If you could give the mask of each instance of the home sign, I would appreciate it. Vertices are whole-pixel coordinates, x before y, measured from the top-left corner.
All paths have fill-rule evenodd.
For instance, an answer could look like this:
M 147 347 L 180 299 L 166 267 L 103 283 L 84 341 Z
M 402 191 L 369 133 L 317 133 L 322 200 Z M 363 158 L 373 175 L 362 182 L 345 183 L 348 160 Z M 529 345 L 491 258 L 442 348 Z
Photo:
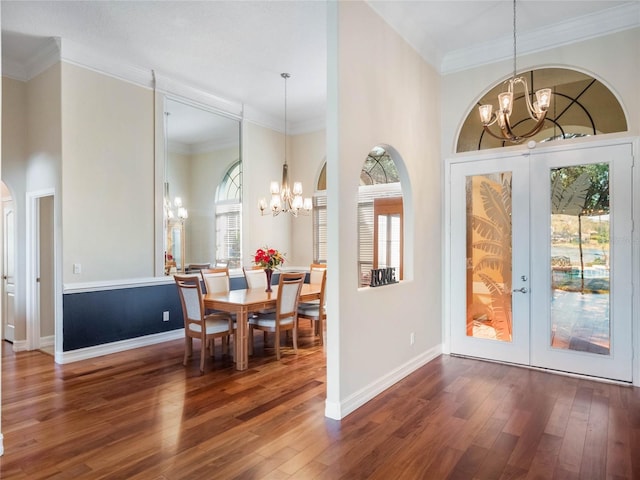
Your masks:
M 375 287 L 393 284 L 398 283 L 395 276 L 395 267 L 388 267 L 390 268 L 372 269 L 371 272 L 371 276 L 370 287 Z

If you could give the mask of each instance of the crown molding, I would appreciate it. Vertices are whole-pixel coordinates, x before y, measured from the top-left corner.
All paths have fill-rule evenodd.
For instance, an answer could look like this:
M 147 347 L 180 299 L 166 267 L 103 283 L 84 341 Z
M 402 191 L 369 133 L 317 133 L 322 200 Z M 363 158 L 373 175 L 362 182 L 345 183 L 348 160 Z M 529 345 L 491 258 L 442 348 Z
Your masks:
M 285 132 L 283 123 L 281 119 L 265 114 L 248 106 L 245 106 L 245 113 L 244 120 L 265 128 L 284 134 Z M 287 135 L 296 135 L 320 131 L 326 129 L 326 118 L 324 115 L 306 121 L 293 123 L 288 122 L 287 129 Z
M 37 54 L 24 61 L 20 61 L 2 56 L 2 75 L 19 81 L 26 82 L 34 78 L 46 70 L 60 61 L 60 37 L 52 37 L 47 39 L 45 47 L 40 50 Z
M 62 39 L 61 46 L 60 60 L 84 68 L 95 71 L 102 74 L 148 88 L 152 88 L 152 74 L 150 70 L 141 68 L 135 66 L 123 64 L 121 60 L 112 57 L 75 42 L 68 39 Z
M 284 133 L 283 123 L 282 120 L 270 115 L 266 114 L 263 112 L 247 105 L 245 105 L 244 116 L 244 120 L 250 122 L 259 126 L 267 128 L 276 131 L 280 133 Z
M 223 113 L 229 114 L 238 119 L 243 119 L 245 106 L 240 102 L 228 100 L 222 97 L 218 96 L 196 87 L 183 83 L 163 74 L 154 71 L 153 75 L 155 79 L 155 86 L 157 90 L 163 93 L 180 97 L 181 101 L 186 101 L 190 103 L 196 102 L 205 105 Z
M 28 81 L 26 68 L 24 64 L 15 60 L 7 58 L 3 55 L 2 62 L 2 76 L 18 81 L 24 82 Z
M 176 153 L 186 155 L 203 154 L 223 150 L 234 147 L 239 148 L 239 145 L 237 137 L 233 139 L 228 138 L 219 140 L 212 140 L 191 145 L 185 144 L 181 142 L 171 141 L 168 142 L 168 151 Z
M 628 4 L 561 22 L 523 34 L 518 34 L 518 55 L 530 54 L 561 46 L 583 41 L 638 27 L 640 26 L 640 2 L 633 2 Z M 461 71 L 509 59 L 513 57 L 513 48 L 512 37 L 508 36 L 488 42 L 475 44 L 467 48 L 456 50 L 445 55 L 440 65 L 440 73 L 444 75 Z

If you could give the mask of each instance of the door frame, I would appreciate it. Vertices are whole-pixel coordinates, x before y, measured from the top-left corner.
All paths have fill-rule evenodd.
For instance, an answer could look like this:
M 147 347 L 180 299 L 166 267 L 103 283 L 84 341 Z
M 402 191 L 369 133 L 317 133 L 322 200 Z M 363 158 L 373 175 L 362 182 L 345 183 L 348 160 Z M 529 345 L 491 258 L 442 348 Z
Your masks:
M 54 319 L 55 351 L 56 359 L 62 350 L 61 295 L 59 285 L 59 257 L 57 249 L 59 244 L 58 239 L 56 198 L 54 189 L 43 189 L 26 193 L 26 230 L 25 234 L 26 244 L 26 265 L 25 288 L 26 310 L 26 348 L 31 351 L 40 347 L 40 304 L 38 279 L 40 239 L 39 227 L 40 209 L 40 198 L 51 196 L 53 201 L 53 223 L 54 227 L 52 248 L 54 268 L 52 283 L 54 292 Z
M 542 150 L 550 153 L 596 147 L 604 147 L 623 144 L 631 145 L 634 159 L 632 169 L 633 185 L 639 187 L 632 190 L 632 205 L 640 205 L 640 172 L 635 161 L 640 151 L 640 137 L 632 137 L 615 134 L 610 134 L 597 139 L 591 138 L 566 140 L 543 145 L 532 142 L 522 145 L 459 154 L 444 160 L 443 178 L 444 182 L 442 209 L 443 230 L 442 307 L 442 353 L 451 354 L 452 274 L 451 229 L 451 165 L 457 163 L 470 163 L 482 160 L 499 159 L 520 155 L 529 156 L 532 150 L 536 148 L 536 153 Z M 632 361 L 633 385 L 640 387 L 640 296 L 638 292 L 640 281 L 640 228 L 633 228 L 632 237 L 634 248 L 632 252 L 633 275 L 632 323 L 632 332 L 634 357 Z M 640 208 L 634 208 L 632 213 L 633 225 L 640 225 Z M 554 373 L 580 377 L 580 375 L 558 371 Z

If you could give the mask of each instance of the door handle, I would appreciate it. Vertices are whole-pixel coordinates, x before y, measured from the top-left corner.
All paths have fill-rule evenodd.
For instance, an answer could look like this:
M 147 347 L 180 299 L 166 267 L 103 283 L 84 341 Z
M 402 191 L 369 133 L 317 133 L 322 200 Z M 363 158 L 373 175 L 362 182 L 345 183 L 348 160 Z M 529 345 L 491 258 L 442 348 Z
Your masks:
M 523 287 L 519 289 L 514 289 L 513 292 L 517 292 L 526 293 L 528 292 L 528 289 L 525 287 Z

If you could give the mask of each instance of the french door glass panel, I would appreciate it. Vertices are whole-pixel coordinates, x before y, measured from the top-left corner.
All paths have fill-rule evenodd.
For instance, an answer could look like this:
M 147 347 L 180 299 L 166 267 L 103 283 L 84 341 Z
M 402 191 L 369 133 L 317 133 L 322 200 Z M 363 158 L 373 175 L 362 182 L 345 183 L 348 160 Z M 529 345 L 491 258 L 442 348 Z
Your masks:
M 609 281 L 610 235 L 609 184 L 609 163 L 597 163 L 593 164 L 550 168 L 551 199 L 550 230 L 551 254 L 549 268 L 551 279 L 551 305 L 550 312 L 551 322 L 550 345 L 554 348 L 584 351 L 606 355 L 610 353 Z
M 451 203 L 452 273 L 452 352 L 503 361 L 527 364 L 529 360 L 528 295 L 528 198 L 527 191 L 528 163 L 520 157 L 451 165 L 452 199 Z
M 536 192 L 537 208 L 532 210 L 532 244 L 538 246 L 532 250 L 532 278 L 536 280 L 532 293 L 532 364 L 541 367 L 625 381 L 632 381 L 632 340 L 631 319 L 632 293 L 631 246 L 632 158 L 631 145 L 624 144 L 532 155 L 532 191 Z

